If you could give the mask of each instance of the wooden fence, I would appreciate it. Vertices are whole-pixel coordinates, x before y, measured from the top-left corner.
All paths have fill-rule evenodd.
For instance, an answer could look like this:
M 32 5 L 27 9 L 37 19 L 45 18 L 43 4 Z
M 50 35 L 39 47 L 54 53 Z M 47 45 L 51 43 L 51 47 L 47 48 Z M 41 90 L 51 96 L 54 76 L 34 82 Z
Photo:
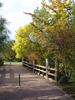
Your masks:
M 23 62 L 23 64 L 26 68 L 27 67 L 33 71 L 33 73 L 38 73 L 38 74 L 46 77 L 46 79 L 50 79 L 50 78 L 54 80 L 55 82 L 56 80 L 56 75 L 57 77 L 56 73 L 57 73 L 55 69 L 56 68 L 50 68 L 47 64 L 46 66 L 36 65 L 33 63 L 33 65 L 26 62 Z

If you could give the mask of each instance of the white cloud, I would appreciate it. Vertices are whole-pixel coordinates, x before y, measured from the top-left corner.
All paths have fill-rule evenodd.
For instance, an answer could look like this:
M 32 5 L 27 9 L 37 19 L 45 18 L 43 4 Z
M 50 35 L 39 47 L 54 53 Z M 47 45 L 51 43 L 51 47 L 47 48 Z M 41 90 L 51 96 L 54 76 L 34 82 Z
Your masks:
M 23 15 L 25 14 L 21 12 L 16 13 L 12 14 L 14 13 L 7 13 L 6 18 L 8 21 L 9 19 L 9 28 L 10 30 L 13 34 L 11 38 L 13 38 L 15 35 L 15 29 L 16 31 L 19 27 L 24 25 L 32 21 L 30 16 Z
M 23 14 L 23 11 L 29 12 L 33 12 L 34 9 L 37 9 L 35 8 L 41 5 L 40 1 L 41 3 L 41 0 L 8 0 L 10 1 L 6 0 L 0 0 L 0 2 L 2 2 L 4 4 L 2 10 L 0 11 L 1 15 L 3 15 L 8 21 L 9 22 L 10 22 L 9 26 L 9 30 L 11 30 L 11 32 L 13 35 L 14 37 L 15 30 L 19 27 L 31 21 L 31 17 Z

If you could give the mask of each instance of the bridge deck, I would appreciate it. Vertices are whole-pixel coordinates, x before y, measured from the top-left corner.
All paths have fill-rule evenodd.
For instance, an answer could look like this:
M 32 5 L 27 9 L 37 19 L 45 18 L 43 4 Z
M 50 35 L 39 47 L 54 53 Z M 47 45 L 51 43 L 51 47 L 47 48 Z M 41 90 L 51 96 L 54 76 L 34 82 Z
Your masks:
M 73 100 L 70 97 L 59 88 L 53 84 L 44 79 L 44 78 L 37 75 L 32 74 L 32 73 L 25 68 L 20 65 L 5 65 L 7 66 L 2 66 L 4 67 L 0 68 L 0 100 Z M 19 74 L 20 72 L 21 80 L 21 85 L 19 88 L 19 82 L 18 84 L 19 78 Z

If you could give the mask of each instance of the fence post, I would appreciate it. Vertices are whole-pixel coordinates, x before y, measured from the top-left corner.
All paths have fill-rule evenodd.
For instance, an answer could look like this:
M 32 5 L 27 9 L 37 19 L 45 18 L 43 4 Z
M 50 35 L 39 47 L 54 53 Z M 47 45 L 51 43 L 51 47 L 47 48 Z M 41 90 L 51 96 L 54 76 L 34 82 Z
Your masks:
M 58 76 L 59 66 L 57 58 L 55 60 L 55 79 L 56 83 L 58 80 Z
M 20 81 L 20 73 L 19 76 L 19 86 L 21 86 Z
M 48 80 L 48 59 L 46 59 L 46 77 Z
M 33 73 L 34 73 L 35 61 L 33 59 Z

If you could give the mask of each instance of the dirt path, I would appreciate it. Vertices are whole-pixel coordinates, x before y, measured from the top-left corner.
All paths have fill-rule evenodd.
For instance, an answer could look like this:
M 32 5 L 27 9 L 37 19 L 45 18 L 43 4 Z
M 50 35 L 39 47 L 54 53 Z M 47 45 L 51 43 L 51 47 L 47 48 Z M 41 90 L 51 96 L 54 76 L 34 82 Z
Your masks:
M 37 75 L 35 75 L 30 72 L 25 68 L 24 68 L 20 65 L 8 65 L 6 66 L 2 66 L 4 67 L 0 68 L 0 100 L 73 100 L 70 97 L 59 88 L 53 84 L 44 79 L 44 78 Z M 21 86 L 17 86 L 19 85 L 18 80 L 19 82 L 19 72 L 21 76 Z

